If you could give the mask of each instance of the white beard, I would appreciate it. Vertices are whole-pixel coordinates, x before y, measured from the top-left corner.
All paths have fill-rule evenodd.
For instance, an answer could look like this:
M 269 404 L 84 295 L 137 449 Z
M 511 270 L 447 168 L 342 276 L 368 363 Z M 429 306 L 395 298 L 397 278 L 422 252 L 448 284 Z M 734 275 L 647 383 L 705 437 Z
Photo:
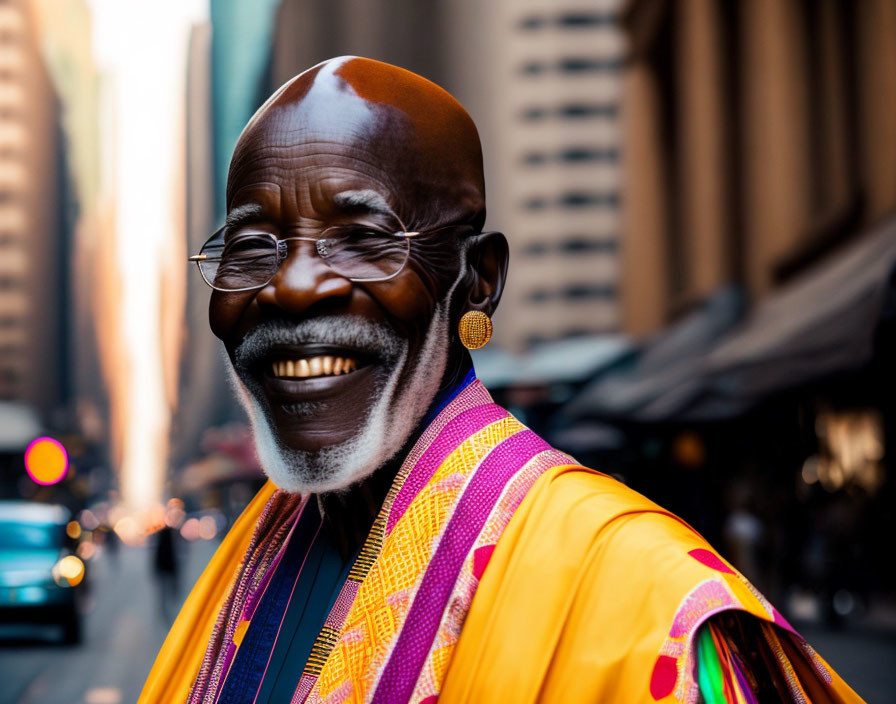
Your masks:
M 448 320 L 450 303 L 455 288 L 461 279 L 460 275 L 442 302 L 437 305 L 420 350 L 413 361 L 408 359 L 408 341 L 395 339 L 399 350 L 387 380 L 376 389 L 376 400 L 356 435 L 342 442 L 314 451 L 302 451 L 286 446 L 275 435 L 270 418 L 260 400 L 260 388 L 254 391 L 242 381 L 229 364 L 231 382 L 250 420 L 261 467 L 274 484 L 284 490 L 297 493 L 318 493 L 342 490 L 368 476 L 396 455 L 405 444 L 435 398 L 447 365 L 449 342 Z M 320 326 L 346 323 L 346 318 L 314 320 Z M 399 381 L 408 364 L 413 364 L 410 377 L 399 391 Z

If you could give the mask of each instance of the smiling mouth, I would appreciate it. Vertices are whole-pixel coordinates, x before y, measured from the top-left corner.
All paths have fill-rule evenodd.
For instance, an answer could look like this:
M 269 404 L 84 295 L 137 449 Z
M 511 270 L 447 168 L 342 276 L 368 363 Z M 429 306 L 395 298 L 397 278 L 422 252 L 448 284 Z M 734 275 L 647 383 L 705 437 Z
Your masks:
M 273 360 L 270 364 L 269 370 L 275 378 L 288 379 L 298 379 L 346 375 L 356 371 L 360 366 L 358 358 L 352 357 L 325 355 L 317 355 L 319 356 L 287 358 Z

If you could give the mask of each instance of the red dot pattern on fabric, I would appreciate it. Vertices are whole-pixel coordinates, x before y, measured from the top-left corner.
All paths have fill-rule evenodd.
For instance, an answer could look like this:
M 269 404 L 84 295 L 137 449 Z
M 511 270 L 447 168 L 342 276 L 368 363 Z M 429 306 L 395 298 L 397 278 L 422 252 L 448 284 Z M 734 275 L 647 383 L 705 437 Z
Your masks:
M 657 659 L 652 672 L 650 683 L 650 692 L 654 700 L 659 700 L 669 695 L 674 689 L 677 678 L 677 668 L 676 659 L 667 655 L 660 655 Z
M 481 579 L 487 565 L 490 560 L 495 549 L 495 544 L 482 546 L 475 550 L 473 564 L 473 574 L 477 579 Z
M 724 573 L 735 574 L 734 570 L 727 566 L 719 557 L 709 550 L 703 549 L 695 549 L 688 552 L 691 557 L 708 567 Z

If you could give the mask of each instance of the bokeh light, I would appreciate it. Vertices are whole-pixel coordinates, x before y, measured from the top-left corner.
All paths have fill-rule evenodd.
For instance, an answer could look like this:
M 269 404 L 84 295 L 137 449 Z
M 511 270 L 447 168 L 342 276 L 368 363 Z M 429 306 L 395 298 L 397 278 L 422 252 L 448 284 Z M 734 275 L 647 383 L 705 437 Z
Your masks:
M 217 534 L 217 526 L 215 520 L 212 516 L 208 515 L 199 519 L 199 530 L 198 528 L 199 537 L 206 540 L 212 540 Z
M 25 452 L 24 460 L 27 473 L 34 482 L 41 485 L 52 485 L 58 483 L 66 476 L 69 466 L 68 454 L 62 444 L 53 438 L 45 436 L 34 439 L 28 446 Z
M 84 560 L 90 560 L 96 553 L 96 545 L 92 542 L 83 542 L 78 546 L 77 555 Z
M 135 517 L 126 514 L 125 516 L 116 521 L 113 527 L 114 531 L 118 537 L 125 545 L 134 546 L 143 545 L 145 540 L 145 533 L 141 528 L 139 523 Z
M 183 524 L 180 531 L 182 537 L 188 541 L 194 541 L 200 538 L 200 523 L 198 519 L 194 518 L 188 518 Z
M 100 522 L 96 515 L 92 511 L 85 509 L 80 512 L 78 520 L 83 528 L 88 531 L 96 530 L 99 526 Z
M 76 540 L 81 537 L 82 531 L 80 524 L 75 520 L 69 522 L 66 526 L 66 533 L 70 539 Z
M 85 572 L 85 566 L 81 559 L 73 555 L 68 555 L 57 562 L 52 571 L 53 578 L 57 585 L 62 586 L 77 586 L 83 579 Z
M 178 498 L 171 498 L 168 502 L 165 511 L 165 522 L 168 527 L 173 528 L 180 528 L 185 518 L 184 504 L 182 500 Z
M 142 528 L 144 535 L 150 535 L 165 527 L 166 523 L 166 510 L 161 504 L 154 504 L 138 514 L 138 523 Z

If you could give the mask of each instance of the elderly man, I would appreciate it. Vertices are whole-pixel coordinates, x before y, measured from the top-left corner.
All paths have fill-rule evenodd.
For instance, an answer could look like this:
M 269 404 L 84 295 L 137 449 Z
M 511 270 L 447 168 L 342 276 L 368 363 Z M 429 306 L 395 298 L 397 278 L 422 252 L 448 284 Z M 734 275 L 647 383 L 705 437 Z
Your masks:
M 228 177 L 226 225 L 193 258 L 211 287 L 210 322 L 232 361 L 233 383 L 251 420 L 261 463 L 271 480 L 234 526 L 191 594 L 162 649 L 141 697 L 142 702 L 568 702 L 646 702 L 860 701 L 763 597 L 684 522 L 608 477 L 584 468 L 549 446 L 493 402 L 475 377 L 467 349 L 486 344 L 507 271 L 507 243 L 502 233 L 484 232 L 485 202 L 480 144 L 474 124 L 459 103 L 437 86 L 405 70 L 350 56 L 321 63 L 285 84 L 257 111 L 238 140 Z

